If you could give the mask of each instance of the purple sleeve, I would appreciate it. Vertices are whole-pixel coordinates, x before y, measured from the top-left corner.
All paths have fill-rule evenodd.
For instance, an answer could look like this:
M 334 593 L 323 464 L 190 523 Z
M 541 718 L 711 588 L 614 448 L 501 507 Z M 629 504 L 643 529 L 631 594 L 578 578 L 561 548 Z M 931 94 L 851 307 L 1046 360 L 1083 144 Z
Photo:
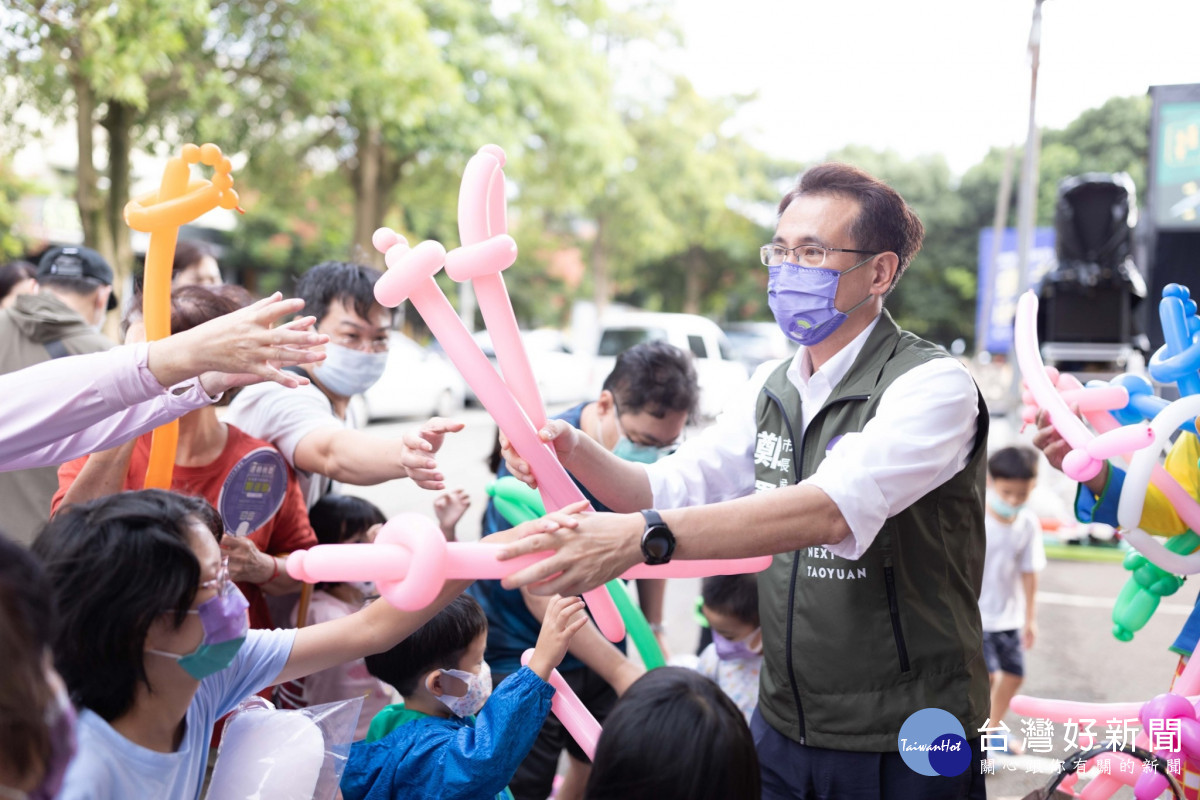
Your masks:
M 195 409 L 214 402 L 195 379 L 168 390 L 163 388 L 147 367 L 148 344 L 138 344 L 90 354 L 60 358 L 0 376 L 0 397 L 4 398 L 0 420 L 0 471 L 55 465 L 83 455 L 117 446 Z

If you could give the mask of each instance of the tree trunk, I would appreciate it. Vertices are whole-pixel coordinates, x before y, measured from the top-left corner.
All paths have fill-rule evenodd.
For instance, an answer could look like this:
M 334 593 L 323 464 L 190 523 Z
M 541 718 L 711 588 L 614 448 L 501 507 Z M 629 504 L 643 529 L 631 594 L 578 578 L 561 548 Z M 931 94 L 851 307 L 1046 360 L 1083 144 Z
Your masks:
M 382 254 L 377 253 L 371 242 L 372 235 L 381 222 L 380 173 L 382 154 L 382 137 L 378 125 L 369 125 L 359 136 L 357 144 L 357 164 L 353 171 L 355 187 L 355 216 L 351 258 L 364 261 L 382 267 Z
M 589 259 L 589 265 L 591 269 L 593 288 L 593 299 L 598 317 L 602 315 L 610 300 L 610 293 L 607 256 L 603 241 L 605 221 L 602 215 L 596 218 L 596 227 L 595 236 L 591 244 Z
M 130 157 L 132 136 L 131 130 L 136 111 L 132 106 L 119 102 L 110 100 L 103 123 L 108 135 L 108 164 L 109 190 L 107 198 L 105 218 L 113 253 L 114 287 L 119 293 L 131 285 L 129 280 L 133 271 L 133 256 L 130 232 L 124 220 L 123 211 L 129 199 L 130 187 Z
M 102 233 L 102 203 L 97 185 L 98 177 L 93 158 L 94 144 L 94 129 L 95 97 L 85 78 L 76 75 L 73 82 L 76 104 L 77 144 L 78 149 L 76 187 L 75 193 L 85 245 L 104 252 L 104 237 Z
M 706 265 L 703 251 L 698 247 L 692 246 L 688 251 L 685 257 L 684 301 L 683 313 L 699 314 L 701 305 L 702 281 Z

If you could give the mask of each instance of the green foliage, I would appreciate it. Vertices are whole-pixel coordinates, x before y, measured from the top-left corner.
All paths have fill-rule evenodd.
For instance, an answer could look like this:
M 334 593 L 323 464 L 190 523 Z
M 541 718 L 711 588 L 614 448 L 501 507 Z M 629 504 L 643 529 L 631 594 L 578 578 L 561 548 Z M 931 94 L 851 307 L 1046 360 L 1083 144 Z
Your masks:
M 0 263 L 21 255 L 26 251 L 26 243 L 16 230 L 18 215 L 18 205 L 21 197 L 27 195 L 33 188 L 29 183 L 16 175 L 12 170 L 10 161 L 6 158 L 0 158 Z
M 367 241 L 374 227 L 387 223 L 415 241 L 430 237 L 457 246 L 457 200 L 463 167 L 482 143 L 495 142 L 508 154 L 509 228 L 522 247 L 518 266 L 506 275 L 518 316 L 525 325 L 565 324 L 572 299 L 589 294 L 601 302 L 621 300 L 653 309 L 694 311 L 723 319 L 767 318 L 764 270 L 758 265 L 757 247 L 771 236 L 775 205 L 800 166 L 768 156 L 728 130 L 745 98 L 705 98 L 679 76 L 647 72 L 631 55 L 639 46 L 674 46 L 680 37 L 665 0 L 611 3 L 600 0 L 127 0 L 121 2 L 13 0 L 3 18 L 0 52 L 15 80 L 0 85 L 0 107 L 10 146 L 26 134 L 13 130 L 12 111 L 29 102 L 53 120 L 66 120 L 79 109 L 135 145 L 173 154 L 184 141 L 215 141 L 238 160 L 235 178 L 248 212 L 234 233 L 226 266 L 239 271 L 259 291 L 290 288 L 292 278 L 320 260 L 348 257 L 380 263 Z M 995 148 L 958 179 L 939 155 L 911 158 L 852 145 L 829 156 L 861 166 L 896 187 L 925 221 L 926 243 L 887 304 L 904 327 L 940 342 L 973 337 L 978 232 L 991 224 L 1008 150 Z M 1149 99 L 1113 98 L 1059 130 L 1043 130 L 1038 193 L 1038 224 L 1052 224 L 1058 181 L 1086 171 L 1128 171 L 1141 191 L 1145 182 Z M 0 231 L 11 230 L 16 198 L 24 190 L 0 164 Z M 1020 174 L 1021 147 L 1011 155 L 1013 175 Z M 0 234 L 0 251 L 15 247 L 11 234 Z M 1006 217 L 1015 225 L 1015 185 Z

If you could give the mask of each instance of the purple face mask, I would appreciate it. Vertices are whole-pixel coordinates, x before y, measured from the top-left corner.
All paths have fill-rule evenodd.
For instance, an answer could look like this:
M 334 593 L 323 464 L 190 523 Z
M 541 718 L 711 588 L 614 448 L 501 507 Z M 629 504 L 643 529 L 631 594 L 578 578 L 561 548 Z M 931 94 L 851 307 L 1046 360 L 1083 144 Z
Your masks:
M 768 303 L 779 326 L 790 339 L 804 346 L 813 346 L 824 340 L 839 328 L 849 314 L 872 298 L 870 294 L 846 312 L 838 311 L 834 302 L 840 277 L 872 260 L 869 258 L 841 272 L 823 267 L 817 268 L 788 263 L 769 267 Z
M 730 640 L 722 636 L 714 630 L 712 635 L 715 652 L 719 660 L 725 661 L 734 660 L 747 660 L 761 657 L 761 647 L 757 650 L 751 649 L 747 642 L 756 636 L 761 629 L 757 629 L 747 636 L 737 640 Z

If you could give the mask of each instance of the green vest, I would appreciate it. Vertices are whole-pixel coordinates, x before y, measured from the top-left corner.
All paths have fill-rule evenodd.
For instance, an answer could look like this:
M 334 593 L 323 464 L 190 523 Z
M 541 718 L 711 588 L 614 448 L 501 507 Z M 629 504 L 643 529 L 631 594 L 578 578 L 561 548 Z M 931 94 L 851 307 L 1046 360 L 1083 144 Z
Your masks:
M 910 714 L 927 707 L 943 708 L 961 721 L 969 739 L 985 722 L 989 713 L 988 677 L 982 654 L 982 632 L 978 603 L 986 544 L 983 515 L 988 414 L 981 395 L 975 441 L 966 468 L 885 522 L 873 543 L 857 561 L 839 558 L 820 546 L 778 555 L 758 580 L 765 657 L 761 675 L 759 709 L 772 727 L 801 744 L 832 749 L 875 752 L 897 751 L 900 726 Z M 786 361 L 768 378 L 757 403 L 756 480 L 759 491 L 793 485 L 811 476 L 840 435 L 863 430 L 893 380 L 930 359 L 948 356 L 945 351 L 898 328 L 885 310 L 855 361 L 794 447 L 801 420 L 801 396 L 786 376 Z

